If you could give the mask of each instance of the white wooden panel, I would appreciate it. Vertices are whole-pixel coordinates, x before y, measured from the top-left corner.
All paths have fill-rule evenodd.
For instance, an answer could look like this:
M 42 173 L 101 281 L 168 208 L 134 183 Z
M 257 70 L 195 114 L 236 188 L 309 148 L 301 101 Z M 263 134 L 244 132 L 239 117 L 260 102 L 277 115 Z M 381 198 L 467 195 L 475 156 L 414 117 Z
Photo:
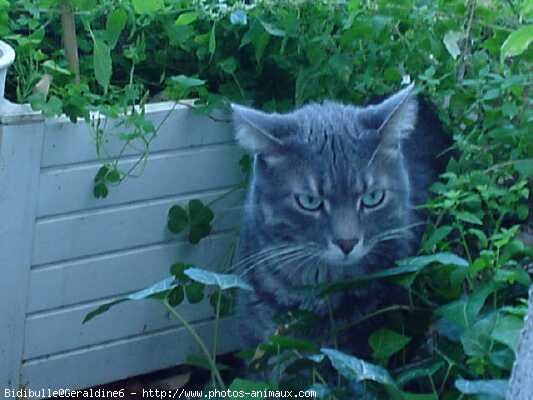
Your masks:
M 194 195 L 181 198 L 152 201 L 106 209 L 68 216 L 47 218 L 38 222 L 35 229 L 35 242 L 33 256 L 33 265 L 39 265 L 77 258 L 125 249 L 132 249 L 138 246 L 144 246 L 169 241 L 176 237 L 166 229 L 167 216 L 169 208 L 176 203 L 185 204 L 192 198 L 200 198 L 206 203 L 221 195 L 219 194 L 200 196 Z M 227 229 L 236 226 L 239 219 L 241 192 L 236 192 L 215 203 L 212 207 L 216 215 L 215 230 Z
M 39 167 L 43 133 L 41 124 L 34 123 L 26 125 L 12 126 L 0 125 L 0 293 L 0 389 L 18 388 L 19 371 L 23 346 L 24 327 L 31 260 L 31 253 L 36 207 L 37 203 L 35 194 L 39 188 Z
M 150 152 L 154 152 L 207 144 L 227 142 L 233 140 L 232 126 L 228 123 L 215 122 L 211 119 L 201 116 L 182 106 L 178 106 L 172 111 L 173 103 L 160 103 L 147 106 L 146 116 L 151 120 L 156 128 L 166 118 L 150 147 Z M 57 165 L 81 163 L 97 160 L 95 134 L 91 126 L 83 121 L 73 124 L 65 118 L 47 119 L 45 125 L 44 147 L 42 165 L 48 167 Z M 105 132 L 106 142 L 102 156 L 106 155 L 116 157 L 125 143 L 118 138 L 119 134 L 132 131 L 115 120 L 108 120 L 105 124 Z M 143 147 L 138 143 L 134 143 L 122 154 L 126 155 L 139 154 L 139 149 Z M 216 115 L 224 120 L 229 117 L 222 115 Z
M 62 388 L 79 389 L 119 380 L 124 378 L 174 366 L 183 362 L 189 354 L 201 354 L 189 333 L 182 327 L 175 329 L 104 344 L 60 355 L 33 360 L 22 364 L 21 381 L 34 390 L 48 388 L 53 390 Z M 234 319 L 220 321 L 219 354 L 235 351 L 241 347 L 238 341 L 237 329 Z M 194 326 L 210 348 L 212 344 L 212 323 L 204 323 Z
M 211 235 L 196 245 L 185 243 L 171 243 L 155 245 L 88 258 L 72 262 L 58 264 L 48 268 L 40 268 L 33 270 L 30 275 L 30 285 L 28 305 L 28 313 L 32 313 L 76 304 L 142 289 L 168 275 L 170 266 L 176 262 L 186 262 L 205 268 L 217 268 L 218 264 L 224 259 L 230 247 L 236 240 L 236 234 L 228 233 L 220 235 Z
M 242 152 L 234 145 L 218 145 L 213 147 L 201 148 L 151 155 L 140 177 L 127 179 L 118 186 L 111 187 L 107 199 L 96 199 L 93 195 L 94 177 L 101 165 L 97 163 L 47 169 L 41 174 L 41 188 L 39 194 L 38 216 L 53 215 L 149 199 L 223 187 L 238 183 L 241 177 L 238 161 Z M 134 158 L 121 161 L 120 166 L 121 170 L 127 170 L 138 160 Z
M 91 303 L 75 307 L 42 313 L 27 317 L 23 360 L 52 355 L 84 347 L 163 329 L 178 324 L 159 301 L 153 300 L 120 303 L 107 312 L 82 325 L 83 318 L 97 306 L 106 302 Z M 186 301 L 178 307 L 179 312 L 190 322 L 205 320 L 212 316 L 211 306 L 206 301 L 195 305 L 189 305 Z M 121 279 L 127 279 L 126 275 Z

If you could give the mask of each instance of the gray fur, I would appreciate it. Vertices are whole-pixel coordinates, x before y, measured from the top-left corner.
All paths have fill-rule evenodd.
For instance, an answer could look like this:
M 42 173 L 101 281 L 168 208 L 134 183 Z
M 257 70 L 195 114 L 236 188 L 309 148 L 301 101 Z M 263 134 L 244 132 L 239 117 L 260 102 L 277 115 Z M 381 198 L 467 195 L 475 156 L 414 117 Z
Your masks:
M 433 163 L 435 153 L 443 150 L 442 145 L 428 153 L 426 149 L 415 148 L 419 137 L 435 134 L 439 127 L 424 127 L 424 120 L 417 124 L 420 111 L 411 86 L 376 105 L 359 107 L 331 102 L 307 105 L 288 114 L 268 114 L 241 106 L 233 106 L 234 123 L 238 142 L 254 155 L 252 179 L 245 204 L 239 247 L 239 260 L 234 269 L 256 289 L 253 293 L 240 295 L 238 309 L 243 321 L 243 336 L 248 344 L 256 344 L 275 332 L 276 327 L 272 321 L 274 314 L 296 308 L 306 309 L 326 318 L 329 306 L 338 320 L 350 320 L 365 314 L 386 301 L 391 292 L 375 282 L 357 290 L 333 295 L 329 301 L 295 291 L 295 287 L 345 281 L 357 275 L 373 272 L 392 266 L 396 260 L 413 254 L 422 231 L 423 215 L 414 210 L 415 206 L 426 200 L 429 185 L 442 169 Z M 378 206 L 371 209 L 363 206 L 361 197 L 377 189 L 385 191 L 384 201 Z M 299 206 L 296 194 L 324 199 L 319 211 L 309 211 Z M 350 243 L 354 248 L 346 255 L 338 243 Z

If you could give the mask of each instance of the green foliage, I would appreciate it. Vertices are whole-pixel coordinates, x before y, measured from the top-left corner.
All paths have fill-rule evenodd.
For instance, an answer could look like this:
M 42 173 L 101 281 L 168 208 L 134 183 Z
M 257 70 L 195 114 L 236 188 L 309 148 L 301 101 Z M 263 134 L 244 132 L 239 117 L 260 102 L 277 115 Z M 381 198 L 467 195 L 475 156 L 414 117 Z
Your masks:
M 6 87 L 9 98 L 30 103 L 48 116 L 64 113 L 74 122 L 79 118 L 92 122 L 98 153 L 106 161 L 95 178 L 94 196 L 106 197 L 110 188 L 140 170 L 148 158 L 150 144 L 159 129 L 146 119 L 143 111 L 146 101 L 159 92 L 178 102 L 193 97 L 198 100 L 187 105 L 212 118 L 213 109 L 226 107 L 229 102 L 250 103 L 270 111 L 285 111 L 299 104 L 331 98 L 359 103 L 394 90 L 403 82 L 416 81 L 418 89 L 433 101 L 442 121 L 455 140 L 454 157 L 442 178 L 431 187 L 434 195 L 424 207 L 431 219 L 418 255 L 377 273 L 313 292 L 322 297 L 379 279 L 403 286 L 409 293 L 409 305 L 391 306 L 363 317 L 358 323 L 380 317 L 380 325 L 369 339 L 374 360 L 344 358 L 330 349 L 326 356 L 343 377 L 340 385 L 319 378 L 326 361 L 294 338 L 317 323 L 311 314 L 296 310 L 280 319 L 280 332 L 247 358 L 261 368 L 278 371 L 278 387 L 319 388 L 324 398 L 474 399 L 501 393 L 502 381 L 508 377 L 525 308 L 523 300 L 532 281 L 526 267 L 533 257 L 532 247 L 521 241 L 520 232 L 530 215 L 531 187 L 533 172 L 533 113 L 530 102 L 533 9 L 528 1 L 401 0 L 341 1 L 258 1 L 247 4 L 236 0 L 126 1 L 113 0 L 71 1 L 75 7 L 82 81 L 77 85 L 61 48 L 58 1 L 16 0 L 9 2 L 0 0 L 0 35 L 16 47 L 17 57 Z M 210 301 L 219 317 L 230 309 L 231 297 L 213 276 L 189 275 L 185 263 L 172 267 L 172 284 L 152 294 L 172 309 L 182 302 Z M 169 209 L 168 229 L 197 243 L 211 232 L 215 217 L 210 204 L 194 200 Z M 91 119 L 91 112 L 110 118 L 124 117 L 119 136 L 126 148 L 142 149 L 139 159 L 129 170 L 122 170 L 117 160 L 123 153 L 109 155 L 105 147 L 107 130 L 101 118 Z M 46 73 L 53 78 L 49 91 L 32 93 Z M 239 162 L 246 179 L 249 175 L 250 159 L 245 157 Z M 204 351 L 205 362 L 216 371 L 216 359 Z M 374 373 L 374 379 L 362 374 L 361 366 Z M 217 377 L 215 385 L 222 387 L 225 383 Z

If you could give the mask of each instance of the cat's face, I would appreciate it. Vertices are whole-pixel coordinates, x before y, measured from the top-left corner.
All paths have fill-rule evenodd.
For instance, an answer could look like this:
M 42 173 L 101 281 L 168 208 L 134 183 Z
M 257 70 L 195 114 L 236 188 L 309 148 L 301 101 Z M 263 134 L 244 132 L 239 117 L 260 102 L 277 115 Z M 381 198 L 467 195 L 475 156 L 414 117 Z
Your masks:
M 286 115 L 266 114 L 240 107 L 234 107 L 238 139 L 243 146 L 256 154 L 253 174 L 254 208 L 261 222 L 260 230 L 268 236 L 272 243 L 285 243 L 307 248 L 309 253 L 328 265 L 354 265 L 370 253 L 379 251 L 380 244 L 406 233 L 406 213 L 409 207 L 409 178 L 401 152 L 401 141 L 413 127 L 416 117 L 416 102 L 409 96 L 410 88 L 390 98 L 380 105 L 369 108 L 358 108 L 331 103 L 310 105 Z

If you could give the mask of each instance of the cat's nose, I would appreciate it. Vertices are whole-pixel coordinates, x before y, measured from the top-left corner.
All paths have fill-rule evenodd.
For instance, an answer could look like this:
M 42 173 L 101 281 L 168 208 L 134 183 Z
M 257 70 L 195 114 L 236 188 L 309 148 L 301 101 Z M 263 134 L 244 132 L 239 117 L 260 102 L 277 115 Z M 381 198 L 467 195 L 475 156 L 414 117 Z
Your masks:
M 341 250 L 345 255 L 349 254 L 355 246 L 359 241 L 359 238 L 354 238 L 350 239 L 340 239 L 334 240 L 334 242 Z

